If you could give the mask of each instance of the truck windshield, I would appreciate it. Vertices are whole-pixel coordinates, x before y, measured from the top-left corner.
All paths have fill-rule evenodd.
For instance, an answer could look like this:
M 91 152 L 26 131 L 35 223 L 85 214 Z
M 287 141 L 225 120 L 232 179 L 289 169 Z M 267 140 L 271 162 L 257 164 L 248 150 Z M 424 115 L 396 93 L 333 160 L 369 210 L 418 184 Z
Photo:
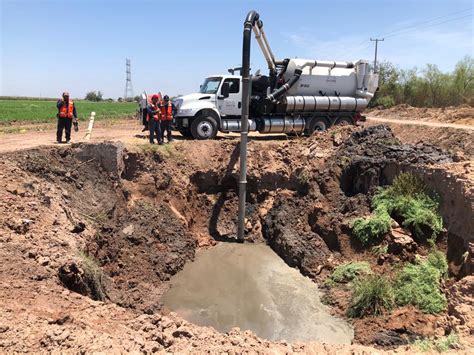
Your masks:
M 221 77 L 209 77 L 211 78 L 206 78 L 204 82 L 201 86 L 199 92 L 205 94 L 214 94 L 218 91 L 219 85 L 222 79 Z

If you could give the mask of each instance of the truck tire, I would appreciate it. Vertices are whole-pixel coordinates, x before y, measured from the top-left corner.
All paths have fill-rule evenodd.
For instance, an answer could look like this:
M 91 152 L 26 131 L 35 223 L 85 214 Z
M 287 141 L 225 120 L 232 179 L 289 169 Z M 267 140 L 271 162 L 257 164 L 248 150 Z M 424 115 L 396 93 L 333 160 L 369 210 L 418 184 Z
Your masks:
M 192 121 L 191 128 L 191 133 L 194 138 L 199 140 L 212 139 L 216 138 L 217 132 L 217 123 L 213 117 L 207 116 L 199 116 Z
M 351 117 L 349 116 L 342 116 L 338 118 L 336 122 L 336 125 L 346 126 L 347 125 L 353 125 L 354 123 Z
M 330 125 L 328 120 L 324 117 L 314 117 L 310 122 L 308 129 L 308 135 L 312 135 L 315 132 L 320 132 L 324 131 L 328 129 Z

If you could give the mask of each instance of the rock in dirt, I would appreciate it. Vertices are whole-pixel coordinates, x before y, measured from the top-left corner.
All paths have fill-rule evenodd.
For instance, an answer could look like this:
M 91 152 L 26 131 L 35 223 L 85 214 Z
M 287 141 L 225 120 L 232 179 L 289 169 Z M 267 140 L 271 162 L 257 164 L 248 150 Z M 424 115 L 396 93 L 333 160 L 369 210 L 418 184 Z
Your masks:
M 47 266 L 50 262 L 50 259 L 47 257 L 42 257 L 44 256 L 40 257 L 37 260 L 38 263 L 43 266 Z
M 133 234 L 134 232 L 134 228 L 133 224 L 131 224 L 129 225 L 122 230 L 122 232 L 125 234 L 123 235 L 129 236 Z
M 26 195 L 26 191 L 23 187 L 12 184 L 8 184 L 6 187 L 6 190 L 11 193 L 15 195 L 17 195 L 23 197 Z
M 382 331 L 374 335 L 373 341 L 375 344 L 386 347 L 393 347 L 403 345 L 408 343 L 407 339 L 402 338 L 397 332 L 391 331 Z
M 73 233 L 80 233 L 84 231 L 86 227 L 85 223 L 81 222 L 76 223 L 71 231 Z
M 391 230 L 389 238 L 389 242 L 387 250 L 389 254 L 393 254 L 398 255 L 404 252 L 412 253 L 416 251 L 417 247 L 416 243 L 410 235 L 401 228 L 396 228 Z

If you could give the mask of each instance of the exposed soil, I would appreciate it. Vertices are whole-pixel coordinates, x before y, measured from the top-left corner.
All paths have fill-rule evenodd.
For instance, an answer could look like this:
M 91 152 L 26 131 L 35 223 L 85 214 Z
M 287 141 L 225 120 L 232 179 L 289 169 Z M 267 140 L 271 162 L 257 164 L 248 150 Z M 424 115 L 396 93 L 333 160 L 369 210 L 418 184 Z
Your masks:
M 161 309 L 160 297 L 168 286 L 168 279 L 194 258 L 195 250 L 235 239 L 237 209 L 238 139 L 230 138 L 204 142 L 182 141 L 171 147 L 150 148 L 106 143 L 39 148 L 2 154 L 0 173 L 0 276 L 0 350 L 5 352 L 24 351 L 179 351 L 307 353 L 370 351 L 366 346 L 410 352 L 408 343 L 417 337 L 447 334 L 454 329 L 471 345 L 473 332 L 472 276 L 472 238 L 473 164 L 469 159 L 451 154 L 429 144 L 404 145 L 385 126 L 367 128 L 342 127 L 308 138 L 270 140 L 254 137 L 249 145 L 249 165 L 246 231 L 249 242 L 266 242 L 289 264 L 320 284 L 334 267 L 349 260 L 368 260 L 375 272 L 390 273 L 394 264 L 414 259 L 415 255 L 426 255 L 429 247 L 419 243 L 413 251 L 378 257 L 352 240 L 349 225 L 352 218 L 370 213 L 369 200 L 376 187 L 390 183 L 399 171 L 411 170 L 421 175 L 429 187 L 443 194 L 442 214 L 449 229 L 437 242 L 440 249 L 446 251 L 450 262 L 451 279 L 444 286 L 451 302 L 446 312 L 436 316 L 424 314 L 411 308 L 399 308 L 380 317 L 351 320 L 355 328 L 355 345 L 338 347 L 318 344 L 290 344 L 259 339 L 250 333 L 235 329 L 224 335 L 212 329 L 193 325 Z M 333 313 L 346 318 L 350 290 L 323 287 Z M 455 223 L 460 217 L 466 223 Z
M 452 123 L 462 125 L 474 126 L 474 108 L 468 105 L 453 106 L 444 108 L 421 108 L 415 107 L 405 104 L 401 104 L 388 109 L 376 108 L 367 111 L 368 116 L 385 117 L 389 117 L 394 119 L 423 121 L 428 122 L 435 122 Z
M 471 161 L 474 156 L 474 108 L 467 105 L 463 105 L 455 107 L 439 108 L 417 108 L 406 105 L 400 105 L 387 109 L 376 108 L 367 111 L 368 118 L 365 124 L 367 126 L 372 125 L 389 124 L 396 136 L 404 143 L 413 144 L 424 143 L 428 143 L 444 149 L 455 155 L 455 158 L 463 159 L 465 157 Z

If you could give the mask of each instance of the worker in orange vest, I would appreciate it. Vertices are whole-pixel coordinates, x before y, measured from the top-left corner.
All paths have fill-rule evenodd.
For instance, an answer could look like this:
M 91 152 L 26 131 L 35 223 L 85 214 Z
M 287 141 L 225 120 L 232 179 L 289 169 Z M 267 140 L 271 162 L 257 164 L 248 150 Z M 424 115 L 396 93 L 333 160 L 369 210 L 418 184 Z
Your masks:
M 151 104 L 147 105 L 147 118 L 150 134 L 149 138 L 150 144 L 154 144 L 155 133 L 159 145 L 163 144 L 163 140 L 162 135 L 160 122 L 161 120 L 161 112 L 159 106 L 159 96 L 156 94 L 154 94 L 151 99 Z
M 62 95 L 62 98 L 58 100 L 57 105 L 58 112 L 57 115 L 58 120 L 57 129 L 57 135 L 56 139 L 57 143 L 62 143 L 62 133 L 64 129 L 65 131 L 66 143 L 70 143 L 71 137 L 71 129 L 73 122 L 74 124 L 76 132 L 78 126 L 77 119 L 77 115 L 76 108 L 73 101 L 70 97 L 69 92 L 65 91 Z
M 162 101 L 159 106 L 161 113 L 161 142 L 165 141 L 164 140 L 165 129 L 167 133 L 167 139 L 168 143 L 174 142 L 173 141 L 171 130 L 172 126 L 171 128 L 173 118 L 173 114 L 176 109 L 173 103 L 169 100 L 169 96 L 165 95 Z

